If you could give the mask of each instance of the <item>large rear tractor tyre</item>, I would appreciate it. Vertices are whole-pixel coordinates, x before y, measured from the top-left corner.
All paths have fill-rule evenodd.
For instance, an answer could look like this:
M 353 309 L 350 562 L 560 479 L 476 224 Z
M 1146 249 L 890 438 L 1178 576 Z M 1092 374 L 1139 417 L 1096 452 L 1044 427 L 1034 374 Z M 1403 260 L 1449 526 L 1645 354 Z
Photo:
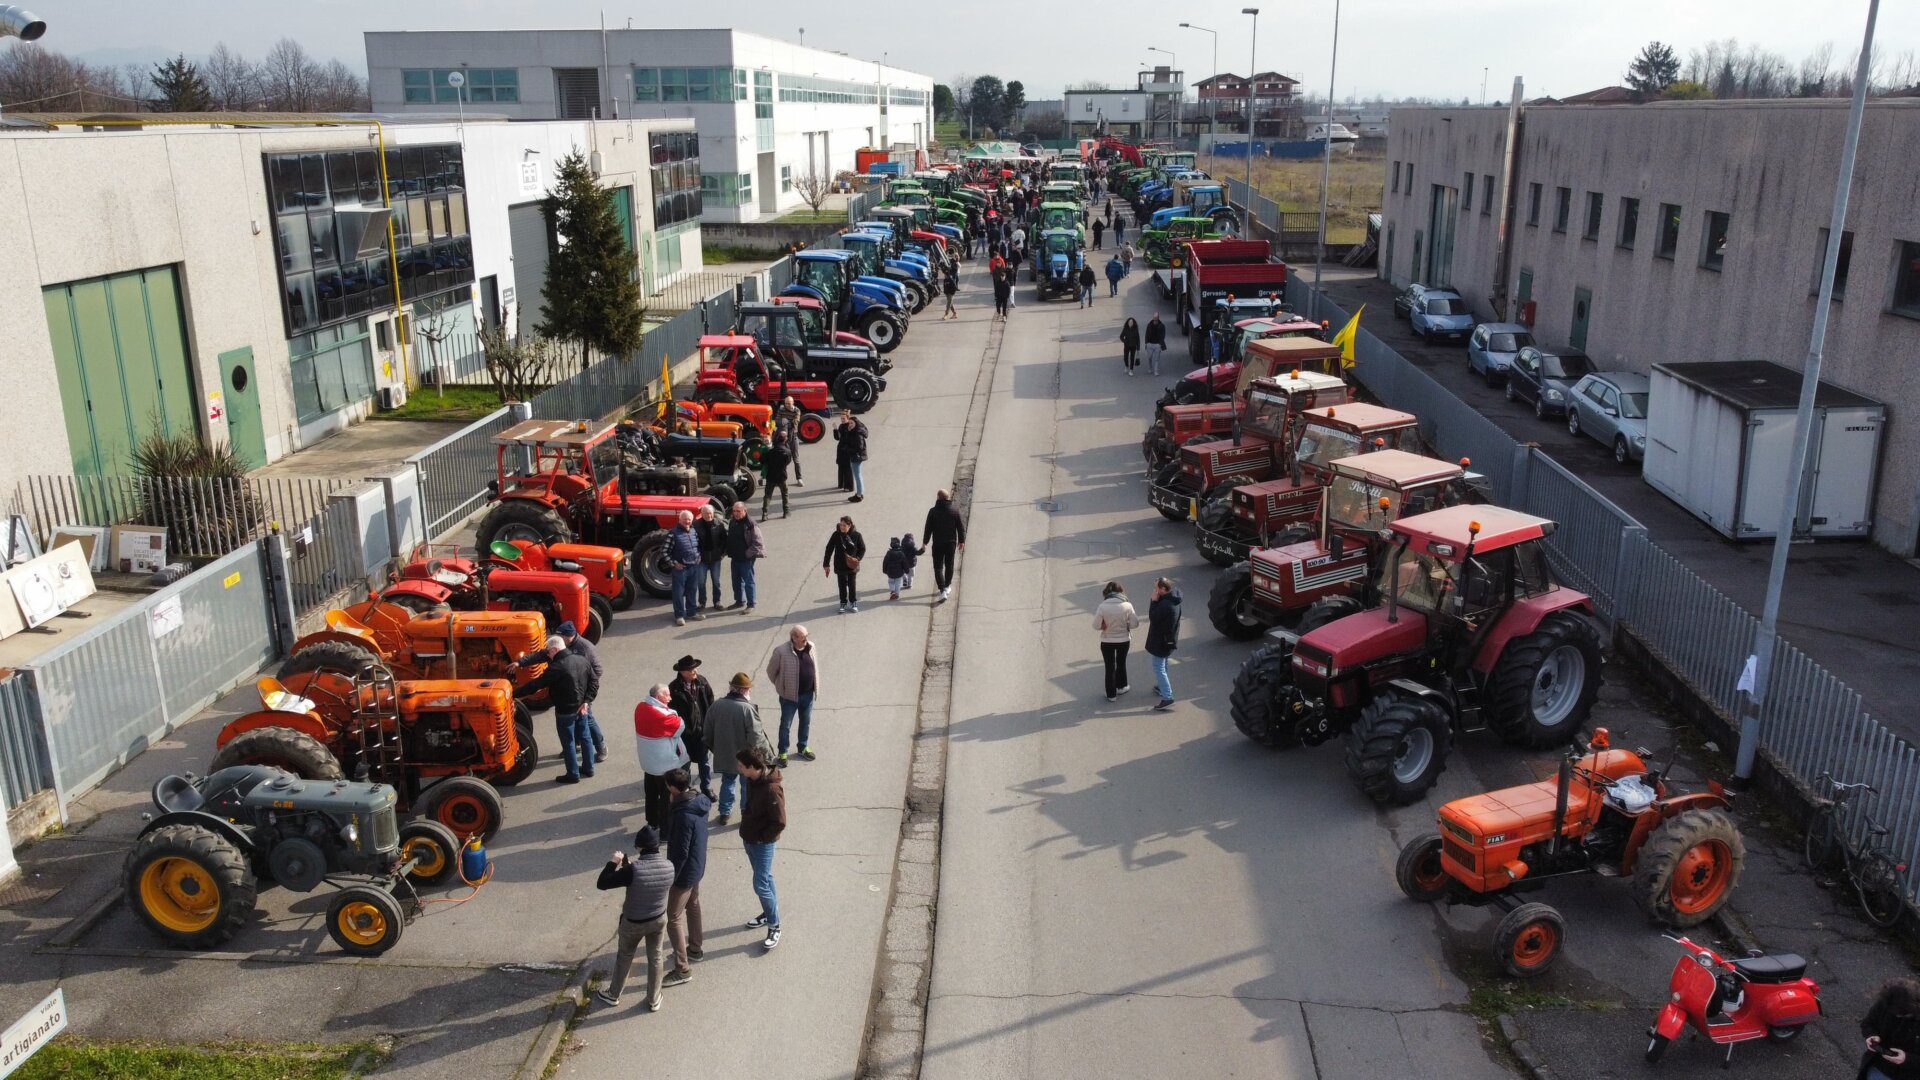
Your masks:
M 693 401 L 709 405 L 717 403 L 736 404 L 744 403 L 746 399 L 738 391 L 719 384 L 710 384 L 697 388 L 693 394 Z
M 1260 638 L 1273 624 L 1256 604 L 1252 580 L 1252 568 L 1249 562 L 1242 561 L 1234 564 L 1217 576 L 1209 592 L 1207 608 L 1210 622 L 1224 636 L 1232 640 L 1248 641 Z
M 399 830 L 401 859 L 415 859 L 415 864 L 407 874 L 408 880 L 417 886 L 435 886 L 446 882 L 458 872 L 461 853 L 461 842 L 448 828 L 436 821 L 417 819 L 403 824 Z
M 463 841 L 476 834 L 490 841 L 502 823 L 504 812 L 500 796 L 492 786 L 476 778 L 465 776 L 452 776 L 435 783 L 424 792 L 415 807 L 417 816 L 436 821 L 445 826 Z
M 1685 811 L 1659 825 L 1642 845 L 1637 857 L 1632 884 L 1634 899 L 1648 916 L 1671 927 L 1688 928 L 1706 921 L 1726 903 L 1737 886 L 1744 862 L 1744 843 L 1737 827 L 1726 810 L 1716 808 Z
M 1447 715 L 1439 706 L 1420 697 L 1396 691 L 1384 692 L 1366 707 L 1347 734 L 1346 765 L 1349 775 L 1371 800 L 1382 805 L 1408 805 L 1424 797 L 1444 770 L 1452 731 Z
M 1243 664 L 1233 680 L 1229 698 L 1230 715 L 1239 731 L 1254 742 L 1276 750 L 1299 746 L 1298 728 L 1284 712 L 1284 704 L 1291 689 L 1291 646 L 1283 642 L 1272 642 L 1255 650 Z
M 254 875 L 245 855 L 228 839 L 209 829 L 187 823 L 158 827 L 139 838 L 123 862 L 123 896 L 140 920 L 158 935 L 179 948 L 209 949 L 227 941 L 240 929 L 254 909 L 258 892 Z
M 330 935 L 343 951 L 356 956 L 373 957 L 384 954 L 398 943 L 405 927 L 405 916 L 397 900 L 389 893 L 377 887 L 361 885 L 345 888 L 335 895 L 328 907 L 327 920 Z
M 366 674 L 380 665 L 380 659 L 372 650 L 362 646 L 341 641 L 319 641 L 304 647 L 284 661 L 278 670 L 277 677 L 283 681 L 297 675 L 324 671 L 351 677 Z
M 547 544 L 572 542 L 576 539 L 566 521 L 559 513 L 540 504 L 522 499 L 514 499 L 498 503 L 484 515 L 476 530 L 475 548 L 485 552 L 495 540 Z
M 879 392 L 878 381 L 872 373 L 862 368 L 848 368 L 838 374 L 832 384 L 832 394 L 837 404 L 855 413 L 864 413 L 876 403 Z
M 517 748 L 514 761 L 501 773 L 490 781 L 497 788 L 506 788 L 515 786 L 531 775 L 538 763 L 539 752 L 531 710 L 523 701 L 516 701 L 513 722 Z
M 658 529 L 641 536 L 632 549 L 630 565 L 641 591 L 654 598 L 669 598 L 672 593 L 672 569 L 666 557 L 670 538 L 667 530 Z
M 614 614 L 613 602 L 601 594 L 589 593 L 589 605 L 593 615 L 597 618 L 600 625 L 600 632 L 604 632 L 604 628 L 611 625 Z M 589 639 L 592 643 L 597 644 L 600 639 L 596 636 Z
M 1236 562 L 1231 552 L 1211 549 L 1202 542 L 1204 532 L 1223 533 L 1232 529 L 1234 521 L 1231 490 L 1218 492 L 1207 499 L 1199 508 L 1196 520 L 1199 527 L 1194 533 L 1196 549 L 1205 560 L 1217 566 L 1226 567 L 1234 566 Z
M 1445 870 L 1441 860 L 1442 841 L 1438 833 L 1426 833 L 1416 837 L 1403 846 L 1396 863 L 1396 881 L 1402 891 L 1408 898 L 1418 902 L 1431 903 L 1444 898 L 1449 890 L 1451 879 Z
M 1534 631 L 1507 643 L 1488 680 L 1488 721 L 1496 733 L 1507 742 L 1536 750 L 1569 743 L 1586 723 L 1602 682 L 1601 634 L 1589 618 L 1567 610 L 1548 614 Z
M 345 779 L 345 772 L 335 755 L 323 744 L 307 733 L 287 727 L 261 727 L 241 733 L 217 751 L 208 767 L 209 774 L 229 767 L 245 765 L 263 765 L 281 768 L 303 779 L 324 781 Z
M 1557 959 L 1565 940 L 1566 928 L 1564 919 L 1556 909 L 1541 903 L 1526 903 L 1505 914 L 1496 926 L 1494 933 L 1494 945 L 1503 969 L 1512 977 L 1527 978 L 1545 974 Z

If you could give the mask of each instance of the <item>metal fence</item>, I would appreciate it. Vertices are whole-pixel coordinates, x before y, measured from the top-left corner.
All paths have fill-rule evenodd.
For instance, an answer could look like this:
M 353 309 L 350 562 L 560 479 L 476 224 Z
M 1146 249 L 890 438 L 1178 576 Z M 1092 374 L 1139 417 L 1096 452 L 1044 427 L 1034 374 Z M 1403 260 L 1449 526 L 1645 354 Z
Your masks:
M 785 256 L 773 263 L 767 269 L 769 296 L 777 296 L 792 283 L 794 271 L 794 259 L 790 256 Z
M 11 672 L 0 679 L 0 812 L 10 811 L 38 792 L 54 786 L 54 776 L 47 750 L 37 702 L 28 677 L 20 672 Z
M 245 478 L 37 475 L 25 477 L 16 487 L 13 504 L 44 549 L 61 526 L 111 527 L 128 523 L 166 528 L 168 560 L 197 560 L 224 555 L 263 536 L 275 523 L 293 529 L 322 513 L 330 493 L 348 484 L 350 480 L 283 477 Z
M 288 572 L 295 617 L 333 606 L 353 592 L 350 603 L 363 599 L 367 576 L 366 557 L 353 508 L 346 499 L 331 499 L 323 508 L 303 523 L 291 524 L 285 531 L 289 541 Z
M 478 333 L 456 333 L 436 342 L 418 342 L 414 347 L 414 357 L 419 365 L 422 385 L 415 393 L 431 393 L 429 387 L 440 385 L 490 385 L 492 380 L 487 371 L 486 358 Z
M 707 271 L 703 271 L 683 276 L 646 295 L 642 303 L 651 317 L 660 318 L 668 314 L 696 308 L 718 293 L 731 293 L 747 275 Z
M 405 459 L 418 473 L 426 535 L 437 537 L 470 514 L 484 498 L 486 484 L 496 476 L 497 453 L 492 438 L 512 423 L 511 411 L 504 406 L 491 414 Z

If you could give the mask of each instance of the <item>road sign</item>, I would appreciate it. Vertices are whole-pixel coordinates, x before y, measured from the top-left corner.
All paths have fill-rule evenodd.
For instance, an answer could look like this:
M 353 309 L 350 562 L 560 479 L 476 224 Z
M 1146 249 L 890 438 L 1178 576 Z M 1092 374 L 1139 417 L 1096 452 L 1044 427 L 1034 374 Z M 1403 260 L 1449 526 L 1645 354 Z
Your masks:
M 54 992 L 44 999 L 0 1036 L 0 1080 L 11 1074 L 30 1057 L 67 1027 L 68 1017 L 63 991 L 57 987 Z

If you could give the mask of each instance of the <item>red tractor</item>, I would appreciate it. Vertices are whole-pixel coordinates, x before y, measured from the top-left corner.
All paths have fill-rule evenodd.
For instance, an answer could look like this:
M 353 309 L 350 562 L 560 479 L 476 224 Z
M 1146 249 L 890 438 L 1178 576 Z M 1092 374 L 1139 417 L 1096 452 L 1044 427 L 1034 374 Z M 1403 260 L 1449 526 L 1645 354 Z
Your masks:
M 1372 556 L 1383 548 L 1389 521 L 1462 502 L 1485 502 L 1463 466 L 1399 450 L 1381 450 L 1328 462 L 1317 528 L 1304 524 L 1286 525 L 1277 536 L 1261 535 L 1247 560 L 1235 563 L 1217 577 L 1208 597 L 1208 618 L 1225 637 L 1251 641 L 1277 625 L 1293 625 L 1299 634 L 1379 602 L 1366 587 L 1374 580 Z M 1252 522 L 1266 498 L 1258 484 L 1234 489 L 1233 512 L 1239 520 Z
M 1225 384 L 1228 388 L 1221 400 L 1190 404 L 1174 404 L 1164 397 L 1156 408 L 1156 418 L 1143 439 L 1142 447 L 1150 478 L 1176 457 L 1179 447 L 1200 438 L 1231 436 L 1236 417 L 1244 410 L 1247 391 L 1258 380 L 1279 378 L 1301 370 L 1336 379 L 1340 373 L 1320 371 L 1324 363 L 1305 356 L 1306 350 L 1286 349 L 1255 353 L 1249 363 L 1231 365 L 1232 379 Z M 1323 378 L 1315 381 L 1317 405 L 1336 405 L 1351 399 L 1351 391 L 1341 379 L 1338 387 Z M 1307 359 L 1305 366 L 1288 361 Z M 1312 351 L 1326 351 L 1324 346 Z
M 671 569 L 665 558 L 669 531 L 682 511 L 694 513 L 711 504 L 724 514 L 734 494 L 729 488 L 726 498 L 696 492 L 697 477 L 694 468 L 643 467 L 616 443 L 614 425 L 589 421 L 529 420 L 496 434 L 497 478 L 489 487 L 492 504 L 476 528 L 476 547 L 486 551 L 499 540 L 545 544 L 584 542 L 630 550 L 633 573 L 641 590 L 660 598 L 671 594 Z M 654 482 L 656 472 L 679 491 L 672 494 L 632 494 L 635 485 Z
M 1386 603 L 1295 634 L 1278 631 L 1241 666 L 1230 695 L 1231 716 L 1244 735 L 1271 748 L 1314 745 L 1344 734 L 1346 770 L 1364 794 L 1377 803 L 1403 805 L 1418 800 L 1438 781 L 1454 734 L 1489 729 L 1509 743 L 1536 749 L 1572 742 L 1589 715 L 1601 683 L 1602 635 L 1587 596 L 1554 582 L 1544 547 L 1555 523 L 1525 513 L 1491 506 L 1455 506 L 1390 522 L 1391 547 L 1382 553 L 1374 587 Z
M 559 544 L 547 545 L 524 542 L 496 541 L 486 550 L 487 561 L 499 567 L 517 570 L 573 572 L 585 577 L 589 589 L 596 599 L 604 599 L 613 612 L 628 610 L 637 598 L 638 586 L 626 551 L 616 547 L 586 544 Z
M 709 335 L 699 338 L 700 366 L 693 394 L 694 400 L 714 407 L 721 403 L 749 401 L 759 403 L 758 408 L 774 408 L 789 395 L 802 412 L 795 432 L 805 444 L 817 443 L 827 434 L 828 418 L 834 407 L 828 382 L 811 379 L 790 379 L 784 366 L 761 355 L 756 338 L 745 335 Z
M 1290 317 L 1255 317 L 1235 323 L 1234 333 L 1222 343 L 1222 354 L 1212 363 L 1200 362 L 1161 396 L 1157 405 L 1192 404 L 1227 401 L 1246 384 L 1241 375 L 1242 365 L 1251 359 L 1267 374 L 1296 368 L 1333 375 L 1342 374 L 1342 351 L 1319 338 L 1323 328 L 1317 323 Z M 1275 347 L 1253 348 L 1255 342 L 1274 341 Z M 1296 341 L 1300 344 L 1278 346 L 1281 341 Z
M 1407 896 L 1418 902 L 1498 906 L 1504 912 L 1492 936 L 1503 969 L 1518 978 L 1542 974 L 1551 967 L 1567 937 L 1564 919 L 1552 906 L 1519 898 L 1555 879 L 1588 873 L 1627 880 L 1634 900 L 1647 916 L 1672 927 L 1689 928 L 1707 920 L 1731 898 L 1744 866 L 1744 842 L 1728 810 L 1730 800 L 1716 781 L 1704 793 L 1672 791 L 1665 777 L 1646 762 L 1649 752 L 1610 749 L 1606 729 L 1600 728 L 1588 744 L 1577 744 L 1562 762 L 1557 778 L 1451 801 L 1438 810 L 1439 831 L 1416 836 L 1403 847 L 1396 866 L 1396 881 Z

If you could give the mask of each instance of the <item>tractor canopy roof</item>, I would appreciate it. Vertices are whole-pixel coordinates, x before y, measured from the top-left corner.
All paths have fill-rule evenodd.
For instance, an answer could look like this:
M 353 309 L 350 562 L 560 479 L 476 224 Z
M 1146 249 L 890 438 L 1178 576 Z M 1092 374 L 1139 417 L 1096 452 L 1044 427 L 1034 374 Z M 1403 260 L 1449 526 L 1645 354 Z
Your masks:
M 778 307 L 792 307 L 804 309 L 821 310 L 824 306 L 818 298 L 803 296 L 780 296 L 772 299 L 769 305 L 748 304 L 741 307 L 741 314 L 778 314 Z
M 1042 234 L 1043 240 L 1050 248 L 1070 245 L 1078 246 L 1078 230 L 1055 228 L 1045 230 Z
M 1049 200 L 1041 202 L 1041 211 L 1056 210 L 1069 211 L 1076 214 L 1080 212 L 1081 206 L 1075 202 Z
M 1362 432 L 1409 427 L 1417 424 L 1417 418 L 1411 414 L 1392 409 L 1360 402 L 1350 402 L 1345 404 L 1308 410 L 1308 415 L 1318 422 L 1335 427 Z
M 494 436 L 493 443 L 531 446 L 547 444 L 566 446 L 587 447 L 594 445 L 609 435 L 615 425 L 595 420 L 528 420 L 512 426 Z
M 700 336 L 697 344 L 700 349 L 754 349 L 757 343 L 755 338 L 748 335 L 726 334 Z
M 1416 552 L 1457 562 L 1464 560 L 1469 542 L 1476 553 L 1493 551 L 1550 535 L 1556 526 L 1553 521 L 1515 510 L 1488 505 L 1460 505 L 1400 519 L 1388 527 L 1405 539 Z
M 1291 365 L 1310 365 L 1315 361 L 1334 359 L 1341 356 L 1341 348 L 1308 336 L 1291 336 L 1287 337 L 1263 337 L 1247 343 L 1246 348 L 1249 355 L 1265 357 L 1281 368 Z M 1287 323 L 1275 328 L 1282 333 L 1290 328 Z M 1307 329 L 1318 330 L 1317 324 L 1307 324 Z
M 1465 474 L 1463 467 L 1457 464 L 1396 449 L 1386 449 L 1338 459 L 1330 464 L 1336 473 L 1355 477 L 1384 488 L 1406 489 L 1457 478 Z
M 1259 311 L 1263 313 L 1270 312 L 1274 305 L 1282 303 L 1281 298 L 1276 294 L 1240 296 L 1228 296 L 1216 298 L 1212 306 L 1217 310 L 1233 309 L 1238 310 L 1247 309 Z
M 1285 374 L 1254 379 L 1250 384 L 1250 391 L 1256 394 L 1281 395 L 1292 396 L 1304 393 L 1315 393 L 1344 389 L 1345 383 L 1341 378 L 1312 371 L 1295 370 Z
M 844 262 L 851 258 L 851 254 L 845 251 L 816 249 L 807 249 L 795 254 L 795 258 L 806 261 L 827 261 Z

